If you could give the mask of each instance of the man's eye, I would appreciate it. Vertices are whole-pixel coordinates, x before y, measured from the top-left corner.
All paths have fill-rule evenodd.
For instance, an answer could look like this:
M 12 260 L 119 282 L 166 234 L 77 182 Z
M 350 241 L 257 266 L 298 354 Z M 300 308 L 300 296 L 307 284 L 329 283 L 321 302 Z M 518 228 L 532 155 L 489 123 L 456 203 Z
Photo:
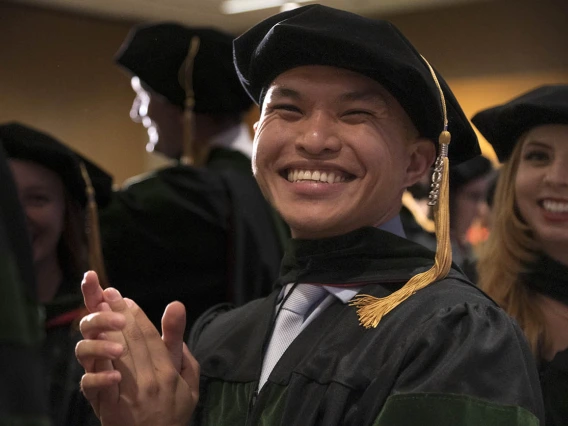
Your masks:
M 368 123 L 374 116 L 373 112 L 367 110 L 353 109 L 344 112 L 341 116 L 341 119 L 347 124 L 359 124 Z
M 272 110 L 286 111 L 295 112 L 300 112 L 300 110 L 297 106 L 289 104 L 278 104 L 271 107 Z
M 369 111 L 367 110 L 349 110 L 344 113 L 344 115 L 371 115 L 373 114 Z

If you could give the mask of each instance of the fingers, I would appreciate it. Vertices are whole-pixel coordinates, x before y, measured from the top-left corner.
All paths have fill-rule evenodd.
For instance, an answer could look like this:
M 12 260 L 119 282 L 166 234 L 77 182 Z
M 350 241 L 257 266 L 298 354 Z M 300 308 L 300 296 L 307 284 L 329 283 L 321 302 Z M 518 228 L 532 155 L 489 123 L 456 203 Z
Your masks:
M 129 299 L 125 299 L 133 314 L 140 329 L 145 336 L 147 346 L 153 363 L 156 370 L 167 371 L 168 367 L 175 370 L 175 375 L 179 375 L 181 368 L 181 362 L 183 338 L 183 333 L 185 326 L 185 307 L 180 302 L 174 302 L 166 307 L 162 322 L 166 324 L 166 340 L 169 346 L 167 346 L 152 323 L 141 309 L 137 306 L 135 302 Z M 178 365 L 173 365 L 175 361 Z
M 85 339 L 95 339 L 100 335 L 98 334 L 114 331 L 121 331 L 126 325 L 126 319 L 123 314 L 110 311 L 111 312 L 99 312 L 88 315 L 81 319 L 80 324 L 80 331 Z
M 96 360 L 103 359 L 114 360 L 121 356 L 123 352 L 123 346 L 115 342 L 103 340 L 80 340 L 75 347 L 75 353 L 78 361 L 83 366 L 87 373 L 96 372 L 94 364 Z
M 119 372 L 115 370 L 107 371 L 96 373 L 86 373 L 81 380 L 81 389 L 86 398 L 94 407 L 98 404 L 97 399 L 98 401 L 99 392 L 107 391 L 118 384 L 121 380 L 121 376 Z
M 85 305 L 89 312 L 93 313 L 98 311 L 105 310 L 104 305 L 103 291 L 99 283 L 97 274 L 93 271 L 88 271 L 84 276 L 81 286 L 82 291 Z
M 200 367 L 197 361 L 190 352 L 186 344 L 183 342 L 182 358 L 182 362 L 181 375 L 183 379 L 189 386 L 192 396 L 193 400 L 197 401 L 199 394 L 199 383 Z
M 179 302 L 172 302 L 166 308 L 162 320 L 162 339 L 170 354 L 171 360 L 177 372 L 181 372 L 183 351 L 183 340 L 186 322 L 186 313 L 184 305 Z
M 162 344 L 158 331 L 152 326 L 153 332 L 147 329 L 145 334 L 138 324 L 134 314 L 135 309 L 142 311 L 134 305 L 132 310 L 116 289 L 112 288 L 106 288 L 103 293 L 104 300 L 108 303 L 113 312 L 122 314 L 125 319 L 125 324 L 121 333 L 109 333 L 109 338 L 116 342 L 120 343 L 124 346 L 125 350 L 120 358 L 113 362 L 114 368 L 121 372 L 122 379 L 120 387 L 122 394 L 122 389 L 129 390 L 133 392 L 140 386 L 144 387 L 144 383 L 155 380 L 154 364 L 147 343 L 147 339 L 156 339 Z

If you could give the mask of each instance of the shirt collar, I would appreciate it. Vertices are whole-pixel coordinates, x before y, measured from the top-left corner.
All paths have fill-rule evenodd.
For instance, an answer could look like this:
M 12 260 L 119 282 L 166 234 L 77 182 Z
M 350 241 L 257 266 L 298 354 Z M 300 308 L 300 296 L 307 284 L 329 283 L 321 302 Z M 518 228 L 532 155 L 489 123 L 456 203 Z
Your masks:
M 384 223 L 376 227 L 379 229 L 386 231 L 403 238 L 407 238 L 401 220 L 400 215 L 396 215 L 395 217 Z
M 347 304 L 354 296 L 358 294 L 361 289 L 360 287 L 356 288 L 344 288 L 340 287 L 324 286 L 327 291 L 339 299 L 343 304 Z
M 253 146 L 252 141 L 247 124 L 245 122 L 232 127 L 217 135 L 211 139 L 209 145 L 213 148 L 224 148 L 240 152 L 250 159 L 252 156 L 252 152 Z

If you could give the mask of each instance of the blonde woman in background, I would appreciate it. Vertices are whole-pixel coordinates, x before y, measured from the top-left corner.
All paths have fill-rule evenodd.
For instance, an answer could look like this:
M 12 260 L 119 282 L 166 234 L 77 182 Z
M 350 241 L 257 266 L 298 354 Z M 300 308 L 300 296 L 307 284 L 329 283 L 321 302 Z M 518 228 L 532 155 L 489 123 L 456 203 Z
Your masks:
M 480 112 L 471 120 L 493 146 L 503 166 L 497 185 L 494 201 L 492 231 L 480 257 L 478 268 L 481 287 L 518 321 L 525 333 L 538 364 L 545 403 L 547 426 L 568 425 L 568 85 L 539 87 L 503 105 Z

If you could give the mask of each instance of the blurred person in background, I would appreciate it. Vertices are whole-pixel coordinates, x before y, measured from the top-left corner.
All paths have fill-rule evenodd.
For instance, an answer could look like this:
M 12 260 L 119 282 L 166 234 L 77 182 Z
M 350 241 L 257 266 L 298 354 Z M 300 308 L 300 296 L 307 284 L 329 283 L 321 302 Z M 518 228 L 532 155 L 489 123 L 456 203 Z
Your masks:
M 41 356 L 42 327 L 43 321 L 39 314 L 31 250 L 23 213 L 3 148 L 0 143 L 0 335 L 0 425 L 5 426 L 21 425 L 38 426 L 49 426 L 47 396 L 44 392 L 44 373 Z
M 100 249 L 92 249 L 96 241 L 96 225 L 89 209 L 97 209 L 93 199 L 89 200 L 90 178 L 85 175 L 87 169 L 73 151 L 48 134 L 19 123 L 0 124 L 0 143 L 6 153 L 26 220 L 28 235 L 31 243 L 38 301 L 43 309 L 45 325 L 45 339 L 43 345 L 43 359 L 46 374 L 52 424 L 56 426 L 87 425 L 92 415 L 79 391 L 79 380 L 83 372 L 74 355 L 75 346 L 80 337 L 78 322 L 87 313 L 83 306 L 80 285 L 83 274 L 93 266 L 101 272 L 104 280 L 104 272 L 101 266 Z M 103 192 L 110 193 L 110 185 L 105 191 L 100 191 L 100 200 L 104 199 Z M 98 168 L 91 162 L 88 168 L 92 171 Z M 110 183 L 111 178 L 102 181 Z
M 232 36 L 214 29 L 185 27 L 174 22 L 134 27 L 116 55 L 116 62 L 129 73 L 136 95 L 130 116 L 148 129 L 149 140 L 147 148 L 176 161 L 176 165 L 129 180 L 128 185 L 116 192 L 110 205 L 100 216 L 103 247 L 110 283 L 137 300 L 155 325 L 159 327 L 164 307 L 173 299 L 180 300 L 188 309 L 189 324 L 208 307 L 225 302 L 239 305 L 270 292 L 278 272 L 284 243 L 288 235 L 287 228 L 265 201 L 252 174 L 251 163 L 252 140 L 243 118 L 253 103 L 240 85 L 232 61 Z
M 471 243 L 468 238 L 468 232 L 475 221 L 485 216 L 487 211 L 486 197 L 490 176 L 493 169 L 490 160 L 483 156 L 479 155 L 458 165 L 450 167 L 449 181 L 450 201 L 450 232 L 453 262 L 459 266 L 468 277 L 475 283 L 477 279 L 475 267 L 475 254 Z M 433 220 L 423 209 L 424 203 L 419 204 L 421 200 L 427 200 L 428 192 L 423 181 L 406 192 L 403 197 L 403 208 L 401 215 L 404 219 L 405 230 L 408 238 L 432 250 L 436 249 L 436 239 Z M 411 194 L 418 194 L 418 200 Z
M 503 307 L 522 326 L 538 363 L 545 404 L 547 426 L 568 425 L 568 85 L 551 85 L 537 88 L 506 103 L 480 112 L 473 117 L 472 121 L 493 147 L 503 165 L 495 191 L 492 230 L 480 256 L 478 269 L 481 287 Z
M 487 214 L 488 207 L 486 200 L 489 181 L 493 168 L 490 160 L 483 156 L 478 156 L 466 162 L 450 168 L 450 230 L 453 260 L 473 282 L 477 282 L 477 276 L 475 267 L 476 261 L 476 255 L 468 234 L 473 224 Z
M 400 216 L 404 231 L 407 238 L 424 246 L 434 251 L 436 246 L 435 227 L 431 214 L 431 209 L 428 204 L 431 187 L 431 174 L 425 174 L 420 181 L 408 188 L 404 193 L 402 199 L 402 207 L 400 212 Z

